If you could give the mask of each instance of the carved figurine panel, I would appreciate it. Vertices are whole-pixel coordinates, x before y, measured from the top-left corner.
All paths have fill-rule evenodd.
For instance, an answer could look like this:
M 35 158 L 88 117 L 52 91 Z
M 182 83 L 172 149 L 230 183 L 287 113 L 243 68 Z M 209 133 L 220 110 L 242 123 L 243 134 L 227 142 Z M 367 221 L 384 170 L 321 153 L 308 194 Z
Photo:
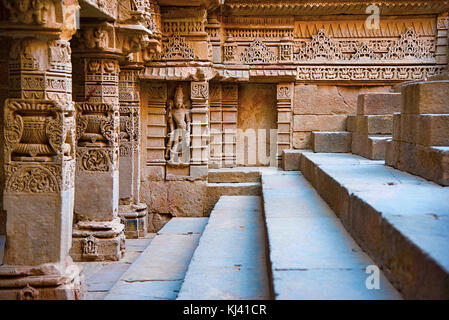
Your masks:
M 185 86 L 179 84 L 175 87 L 166 104 L 167 126 L 168 132 L 166 146 L 166 152 L 165 157 L 169 165 L 176 166 L 184 166 L 189 164 L 190 160 L 190 146 L 191 124 L 191 102 L 186 92 L 188 92 Z

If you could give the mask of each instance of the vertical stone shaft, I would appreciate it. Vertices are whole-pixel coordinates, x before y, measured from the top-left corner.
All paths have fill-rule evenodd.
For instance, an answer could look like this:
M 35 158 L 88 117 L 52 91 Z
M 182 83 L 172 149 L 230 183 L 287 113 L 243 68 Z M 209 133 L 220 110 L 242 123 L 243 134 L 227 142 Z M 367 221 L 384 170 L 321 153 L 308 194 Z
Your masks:
M 440 15 L 437 19 L 437 26 L 436 45 L 435 54 L 436 64 L 446 66 L 449 62 L 448 38 L 449 34 L 448 30 L 449 28 L 449 18 L 447 13 Z
M 282 154 L 282 150 L 287 150 L 292 148 L 292 115 L 293 105 L 292 107 L 294 85 L 290 83 L 282 83 L 277 85 L 277 109 L 278 113 L 277 118 L 277 156 L 278 164 Z
M 120 134 L 119 138 L 120 148 L 120 167 L 119 175 L 120 179 L 119 193 L 120 197 L 119 214 L 125 226 L 125 234 L 127 238 L 137 238 L 145 236 L 147 230 L 146 223 L 147 210 L 146 205 L 140 203 L 139 195 L 140 191 L 140 115 L 139 72 L 139 68 L 125 66 L 121 68 L 119 80 L 120 123 Z
M 10 40 L 6 38 L 2 38 L 0 42 L 0 106 L 4 106 L 5 101 L 8 97 L 8 88 L 9 84 L 8 73 L 9 75 L 8 68 Z M 0 235 L 6 235 L 6 213 L 3 209 L 3 203 L 4 175 L 4 167 L 3 156 L 0 155 Z M 4 146 L 3 116 L 3 112 L 0 112 L 0 146 Z
M 75 151 L 75 110 L 71 94 L 71 76 L 72 68 L 70 43 L 66 40 L 61 40 L 58 33 L 53 34 L 45 33 L 42 37 L 36 38 L 27 37 L 12 40 L 9 61 L 9 78 L 10 88 L 3 112 L 3 145 L 4 184 L 3 206 L 7 214 L 5 255 L 0 270 L 0 299 L 75 299 L 81 298 L 80 271 L 69 256 L 71 240 L 74 198 Z
M 209 102 L 210 102 L 209 112 L 210 134 L 211 139 L 210 144 L 210 157 L 209 168 L 219 168 L 222 166 L 223 150 L 223 116 L 221 96 L 221 83 L 211 83 L 210 86 Z
M 191 82 L 191 95 L 192 107 L 191 112 L 192 120 L 191 127 L 192 125 L 191 136 L 191 166 L 207 166 L 209 157 L 209 141 L 210 137 L 208 128 L 209 124 L 208 114 L 209 108 L 209 82 Z
M 124 225 L 120 223 L 118 215 L 119 193 L 119 128 L 120 124 L 119 101 L 119 66 L 118 59 L 112 56 L 105 56 L 99 53 L 92 57 L 80 59 L 83 76 L 78 78 L 83 84 L 77 84 L 78 99 L 82 98 L 79 92 L 84 92 L 84 100 L 77 102 L 77 163 L 75 205 L 76 222 L 73 232 L 73 243 L 71 254 L 75 260 L 118 260 L 123 256 L 125 248 L 124 237 Z
M 236 167 L 236 147 L 237 125 L 238 96 L 238 84 L 222 84 L 222 98 L 223 144 L 223 167 Z
M 147 161 L 145 164 L 145 175 L 151 180 L 165 180 L 165 166 L 166 162 L 165 155 L 166 149 L 165 142 L 167 134 L 166 121 L 167 83 L 162 83 L 150 82 L 148 86 L 148 108 L 144 109 L 148 111 L 143 115 L 146 125 L 143 133 L 145 138 L 142 142 L 142 148 L 145 153 Z

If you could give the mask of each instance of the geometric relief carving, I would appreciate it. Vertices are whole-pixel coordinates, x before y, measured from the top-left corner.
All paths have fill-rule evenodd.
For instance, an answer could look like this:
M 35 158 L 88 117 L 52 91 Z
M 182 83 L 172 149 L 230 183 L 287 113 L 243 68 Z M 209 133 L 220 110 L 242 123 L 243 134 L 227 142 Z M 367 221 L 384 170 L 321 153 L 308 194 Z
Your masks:
M 432 41 L 427 39 L 420 39 L 418 34 L 410 27 L 398 40 L 394 41 L 390 39 L 386 40 L 372 40 L 360 41 L 336 40 L 327 35 L 324 29 L 320 29 L 316 35 L 312 36 L 312 40 L 301 45 L 298 49 L 299 52 L 295 54 L 295 61 L 300 62 L 304 61 L 313 62 L 351 61 L 356 62 L 378 61 L 393 60 L 393 61 L 410 59 L 427 61 L 434 58 L 432 51 L 434 51 L 434 45 Z
M 422 79 L 439 74 L 444 70 L 444 67 L 424 66 L 356 66 L 306 66 L 297 68 L 297 81 L 304 81 L 308 80 L 313 81 L 346 81 L 350 80 L 355 81 L 396 81 L 415 80 Z
M 277 60 L 276 56 L 272 53 L 264 43 L 258 39 L 256 39 L 251 43 L 249 47 L 245 49 L 240 58 L 241 62 L 248 64 L 263 63 L 267 63 L 274 62 Z
M 390 49 L 388 53 L 384 55 L 383 59 L 389 60 L 393 60 L 400 59 L 398 60 L 411 59 L 431 59 L 433 56 L 431 52 L 433 45 L 428 41 L 424 41 L 419 39 L 419 37 L 413 29 L 409 28 L 401 37 Z
M 329 37 L 323 29 L 320 29 L 316 35 L 312 36 L 312 41 L 308 42 L 301 48 L 297 58 L 297 60 L 303 61 L 314 60 L 343 60 L 344 58 L 342 53 L 342 49 L 341 44 L 335 41 Z
M 185 38 L 175 33 L 169 39 L 168 43 L 164 44 L 162 54 L 162 59 L 171 60 L 181 60 L 179 59 L 188 60 L 196 58 L 195 51 L 186 41 Z

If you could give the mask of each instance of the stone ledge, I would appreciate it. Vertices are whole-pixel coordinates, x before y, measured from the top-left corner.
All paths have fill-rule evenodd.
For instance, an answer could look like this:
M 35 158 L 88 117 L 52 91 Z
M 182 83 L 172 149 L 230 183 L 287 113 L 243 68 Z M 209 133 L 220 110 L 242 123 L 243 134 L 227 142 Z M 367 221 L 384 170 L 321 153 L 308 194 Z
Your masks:
M 449 188 L 442 187 L 415 176 L 385 166 L 383 161 L 370 161 L 354 155 L 342 154 L 316 154 L 308 153 L 301 156 L 301 170 L 323 198 L 340 218 L 346 229 L 362 247 L 384 271 L 391 282 L 407 299 L 449 299 L 449 255 L 447 251 L 449 244 Z

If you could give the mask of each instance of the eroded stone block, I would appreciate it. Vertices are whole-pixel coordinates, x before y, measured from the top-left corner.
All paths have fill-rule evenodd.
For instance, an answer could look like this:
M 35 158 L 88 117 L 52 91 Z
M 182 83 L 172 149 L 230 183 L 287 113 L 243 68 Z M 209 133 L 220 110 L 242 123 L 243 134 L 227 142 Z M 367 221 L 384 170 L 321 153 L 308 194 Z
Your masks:
M 357 113 L 359 115 L 381 115 L 392 114 L 401 110 L 401 94 L 397 93 L 366 93 L 358 96 Z
M 333 153 L 342 153 L 351 152 L 351 138 L 352 134 L 348 132 L 312 132 L 312 148 L 314 152 Z

